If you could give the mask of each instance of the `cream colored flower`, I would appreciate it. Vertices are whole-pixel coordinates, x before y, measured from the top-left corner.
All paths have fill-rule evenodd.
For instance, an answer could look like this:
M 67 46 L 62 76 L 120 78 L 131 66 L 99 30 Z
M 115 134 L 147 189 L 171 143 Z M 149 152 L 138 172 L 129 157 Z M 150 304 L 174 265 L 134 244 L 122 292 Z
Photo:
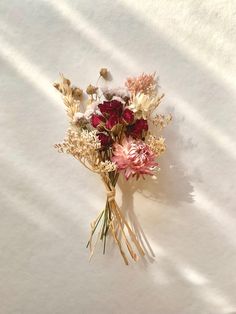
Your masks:
M 138 94 L 134 97 L 132 102 L 129 107 L 135 114 L 135 115 L 138 119 L 143 118 L 143 119 L 147 119 L 153 111 L 159 104 L 160 100 L 159 96 L 152 96 L 148 95 L 141 93 L 143 94 Z

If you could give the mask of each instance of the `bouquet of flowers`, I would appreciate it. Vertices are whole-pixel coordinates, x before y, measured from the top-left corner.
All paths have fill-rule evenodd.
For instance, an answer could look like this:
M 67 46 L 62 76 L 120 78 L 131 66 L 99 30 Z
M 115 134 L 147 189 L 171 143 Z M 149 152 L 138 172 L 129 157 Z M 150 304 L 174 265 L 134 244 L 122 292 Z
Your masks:
M 105 207 L 91 224 L 91 233 L 87 245 L 90 249 L 90 256 L 92 256 L 98 239 L 103 241 L 103 253 L 105 253 L 106 243 L 108 235 L 112 236 L 118 247 L 126 265 L 128 265 L 127 252 L 136 261 L 138 257 L 144 255 L 144 249 L 115 200 L 116 185 L 120 174 L 128 180 L 133 177 L 137 179 L 142 178 L 148 175 L 153 176 L 159 169 L 157 159 L 166 149 L 164 137 L 157 137 L 150 132 L 150 123 L 161 129 L 166 126 L 171 119 L 171 115 L 156 114 L 156 110 L 165 94 L 159 94 L 156 74 L 143 74 L 137 77 L 128 78 L 123 88 L 110 88 L 98 86 L 99 81 L 108 80 L 110 74 L 106 68 L 102 68 L 96 86 L 90 84 L 84 93 L 82 89 L 71 84 L 70 80 L 61 75 L 61 81 L 53 85 L 62 95 L 69 120 L 69 126 L 66 137 L 62 143 L 55 145 L 59 152 L 70 154 L 91 171 L 99 174 L 106 191 L 106 200 Z

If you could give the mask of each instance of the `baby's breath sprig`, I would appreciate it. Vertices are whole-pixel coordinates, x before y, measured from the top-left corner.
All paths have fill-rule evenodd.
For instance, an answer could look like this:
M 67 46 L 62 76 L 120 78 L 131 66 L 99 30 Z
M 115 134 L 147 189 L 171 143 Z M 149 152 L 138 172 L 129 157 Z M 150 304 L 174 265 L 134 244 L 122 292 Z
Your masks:
M 96 134 L 96 131 L 81 130 L 81 132 L 76 131 L 70 127 L 67 132 L 67 136 L 62 143 L 56 144 L 54 146 L 60 152 L 66 153 L 71 155 L 77 159 L 85 165 L 91 171 L 100 173 L 107 172 L 111 172 L 116 170 L 116 165 L 112 162 L 108 160 L 102 162 L 101 155 L 99 149 L 101 148 L 101 144 Z
M 155 126 L 160 128 L 161 129 L 165 128 L 172 120 L 172 115 L 170 114 L 165 115 L 161 114 L 159 114 L 155 116 L 152 120 L 152 121 Z
M 157 157 L 158 157 L 163 153 L 165 152 L 166 148 L 165 139 L 162 137 L 157 138 L 157 137 L 151 134 L 149 134 L 147 139 L 147 143 L 156 156 Z

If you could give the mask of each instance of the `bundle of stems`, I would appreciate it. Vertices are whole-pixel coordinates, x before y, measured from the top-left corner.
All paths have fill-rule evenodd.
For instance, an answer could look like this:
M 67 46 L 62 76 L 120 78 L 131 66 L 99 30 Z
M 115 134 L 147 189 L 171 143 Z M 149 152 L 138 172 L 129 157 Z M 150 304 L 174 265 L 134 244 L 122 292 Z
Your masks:
M 107 198 L 105 207 L 91 224 L 91 233 L 87 245 L 90 249 L 90 259 L 92 258 L 96 245 L 99 240 L 103 241 L 103 252 L 105 255 L 106 245 L 106 240 L 109 233 L 113 237 L 119 248 L 121 254 L 126 265 L 130 264 L 129 263 L 124 247 L 124 244 L 133 260 L 137 261 L 139 256 L 145 256 L 144 249 L 143 249 L 134 232 L 133 232 L 126 219 L 115 199 L 115 194 L 116 190 L 115 188 L 119 175 L 116 171 L 108 173 L 101 174 L 101 178 L 105 186 L 107 194 Z M 93 239 L 96 232 L 96 239 L 93 245 Z

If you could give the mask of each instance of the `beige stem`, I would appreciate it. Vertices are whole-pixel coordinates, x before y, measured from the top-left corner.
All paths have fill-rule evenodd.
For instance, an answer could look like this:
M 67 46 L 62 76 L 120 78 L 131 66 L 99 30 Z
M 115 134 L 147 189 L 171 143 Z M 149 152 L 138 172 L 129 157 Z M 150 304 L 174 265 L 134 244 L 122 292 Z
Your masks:
M 143 256 L 145 255 L 144 251 L 139 242 L 135 234 L 131 229 L 115 200 L 115 189 L 112 184 L 108 175 L 104 173 L 101 177 L 107 191 L 107 197 L 109 204 L 110 209 L 112 213 L 118 228 L 120 230 L 126 245 L 131 256 L 135 261 L 137 260 L 137 256 L 132 247 L 126 235 L 124 228 L 124 225 L 127 229 L 130 237 L 137 249 L 140 255 Z M 123 250 L 122 249 L 121 242 L 118 238 L 115 231 L 114 223 L 112 221 L 112 224 L 110 224 L 113 237 L 118 245 L 123 258 L 127 259 Z

